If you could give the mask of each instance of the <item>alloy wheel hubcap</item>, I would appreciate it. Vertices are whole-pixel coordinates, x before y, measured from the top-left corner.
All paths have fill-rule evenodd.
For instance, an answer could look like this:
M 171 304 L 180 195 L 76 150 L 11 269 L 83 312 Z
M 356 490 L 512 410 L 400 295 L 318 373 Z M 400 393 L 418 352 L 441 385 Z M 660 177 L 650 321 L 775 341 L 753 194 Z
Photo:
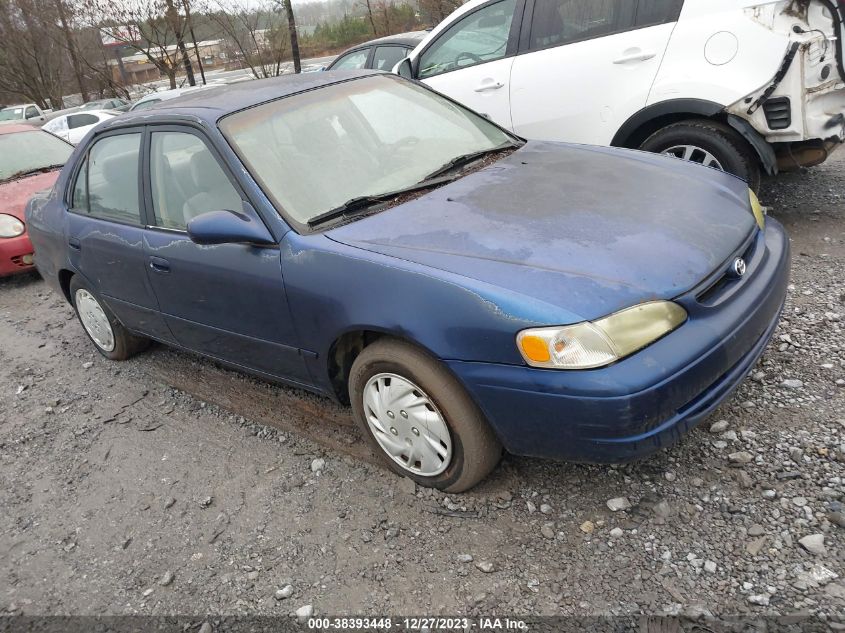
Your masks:
M 364 413 L 370 429 L 379 445 L 390 458 L 404 469 L 416 475 L 431 477 L 444 472 L 450 464 L 453 453 L 451 437 L 445 419 L 431 400 L 417 385 L 398 375 L 389 373 L 380 373 L 372 377 L 365 386 L 363 395 Z
M 723 166 L 713 154 L 702 148 L 691 145 L 677 145 L 668 148 L 661 153 L 685 160 L 724 171 Z
M 83 289 L 78 289 L 75 296 L 75 304 L 82 323 L 86 331 L 98 347 L 107 352 L 114 351 L 115 341 L 113 330 L 107 316 L 97 300 L 91 293 Z

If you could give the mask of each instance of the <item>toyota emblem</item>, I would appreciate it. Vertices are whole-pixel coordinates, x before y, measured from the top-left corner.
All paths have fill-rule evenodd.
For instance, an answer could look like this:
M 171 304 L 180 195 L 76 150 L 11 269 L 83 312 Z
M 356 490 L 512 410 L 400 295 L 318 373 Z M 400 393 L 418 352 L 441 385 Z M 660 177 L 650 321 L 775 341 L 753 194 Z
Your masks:
M 746 272 L 746 263 L 744 259 L 740 257 L 735 259 L 733 263 L 733 272 L 736 277 L 743 277 Z

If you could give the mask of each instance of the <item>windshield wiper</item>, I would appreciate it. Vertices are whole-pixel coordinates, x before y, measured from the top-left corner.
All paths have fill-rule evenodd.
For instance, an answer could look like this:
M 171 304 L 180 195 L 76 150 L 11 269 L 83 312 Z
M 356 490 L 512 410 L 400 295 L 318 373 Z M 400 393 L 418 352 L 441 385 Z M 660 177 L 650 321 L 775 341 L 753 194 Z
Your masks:
M 46 166 L 24 170 L 17 172 L 3 179 L 5 180 L 9 180 L 14 178 L 18 178 L 38 173 L 46 172 L 61 168 L 65 165 L 61 164 L 55 164 Z
M 455 176 L 442 176 L 440 177 L 429 177 L 411 186 L 381 194 L 361 196 L 350 199 L 343 204 L 311 218 L 306 224 L 311 228 L 340 217 L 346 217 L 357 212 L 366 210 L 380 203 L 385 202 L 404 194 L 438 186 L 454 180 Z
M 436 178 L 453 170 L 473 162 L 490 154 L 518 147 L 516 143 L 510 143 L 495 147 L 458 156 L 452 159 L 433 172 L 428 175 L 427 178 Z

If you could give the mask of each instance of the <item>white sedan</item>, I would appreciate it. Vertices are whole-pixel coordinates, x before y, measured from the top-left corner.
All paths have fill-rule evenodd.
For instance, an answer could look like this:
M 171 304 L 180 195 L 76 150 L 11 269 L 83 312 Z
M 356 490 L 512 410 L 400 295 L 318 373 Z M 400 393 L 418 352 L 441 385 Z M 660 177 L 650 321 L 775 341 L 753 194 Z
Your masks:
M 89 130 L 101 122 L 115 117 L 120 114 L 118 111 L 79 111 L 55 117 L 42 126 L 43 129 L 75 145 L 83 139 Z

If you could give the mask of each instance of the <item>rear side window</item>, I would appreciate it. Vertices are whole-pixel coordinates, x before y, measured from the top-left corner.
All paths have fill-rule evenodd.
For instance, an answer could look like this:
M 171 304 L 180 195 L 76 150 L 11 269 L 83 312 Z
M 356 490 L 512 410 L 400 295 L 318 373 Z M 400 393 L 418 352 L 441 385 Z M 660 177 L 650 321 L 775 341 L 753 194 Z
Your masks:
M 637 7 L 637 0 L 536 0 L 532 19 L 530 41 L 530 48 L 535 50 L 602 37 L 634 28 Z
M 636 18 L 635 22 L 637 27 L 644 27 L 678 21 L 683 5 L 683 0 L 638 0 L 638 4 Z
M 75 210 L 98 218 L 141 225 L 138 184 L 139 176 L 139 161 L 141 137 L 140 132 L 116 136 L 108 137 L 96 142 L 91 148 L 86 161 L 78 173 L 73 192 L 72 206 Z
M 67 121 L 67 125 L 69 129 L 75 129 L 81 127 L 93 125 L 99 122 L 99 120 L 97 116 L 90 114 L 77 114 L 68 116 Z
M 408 54 L 408 49 L 401 46 L 380 46 L 375 49 L 372 66 L 373 69 L 389 71 Z

